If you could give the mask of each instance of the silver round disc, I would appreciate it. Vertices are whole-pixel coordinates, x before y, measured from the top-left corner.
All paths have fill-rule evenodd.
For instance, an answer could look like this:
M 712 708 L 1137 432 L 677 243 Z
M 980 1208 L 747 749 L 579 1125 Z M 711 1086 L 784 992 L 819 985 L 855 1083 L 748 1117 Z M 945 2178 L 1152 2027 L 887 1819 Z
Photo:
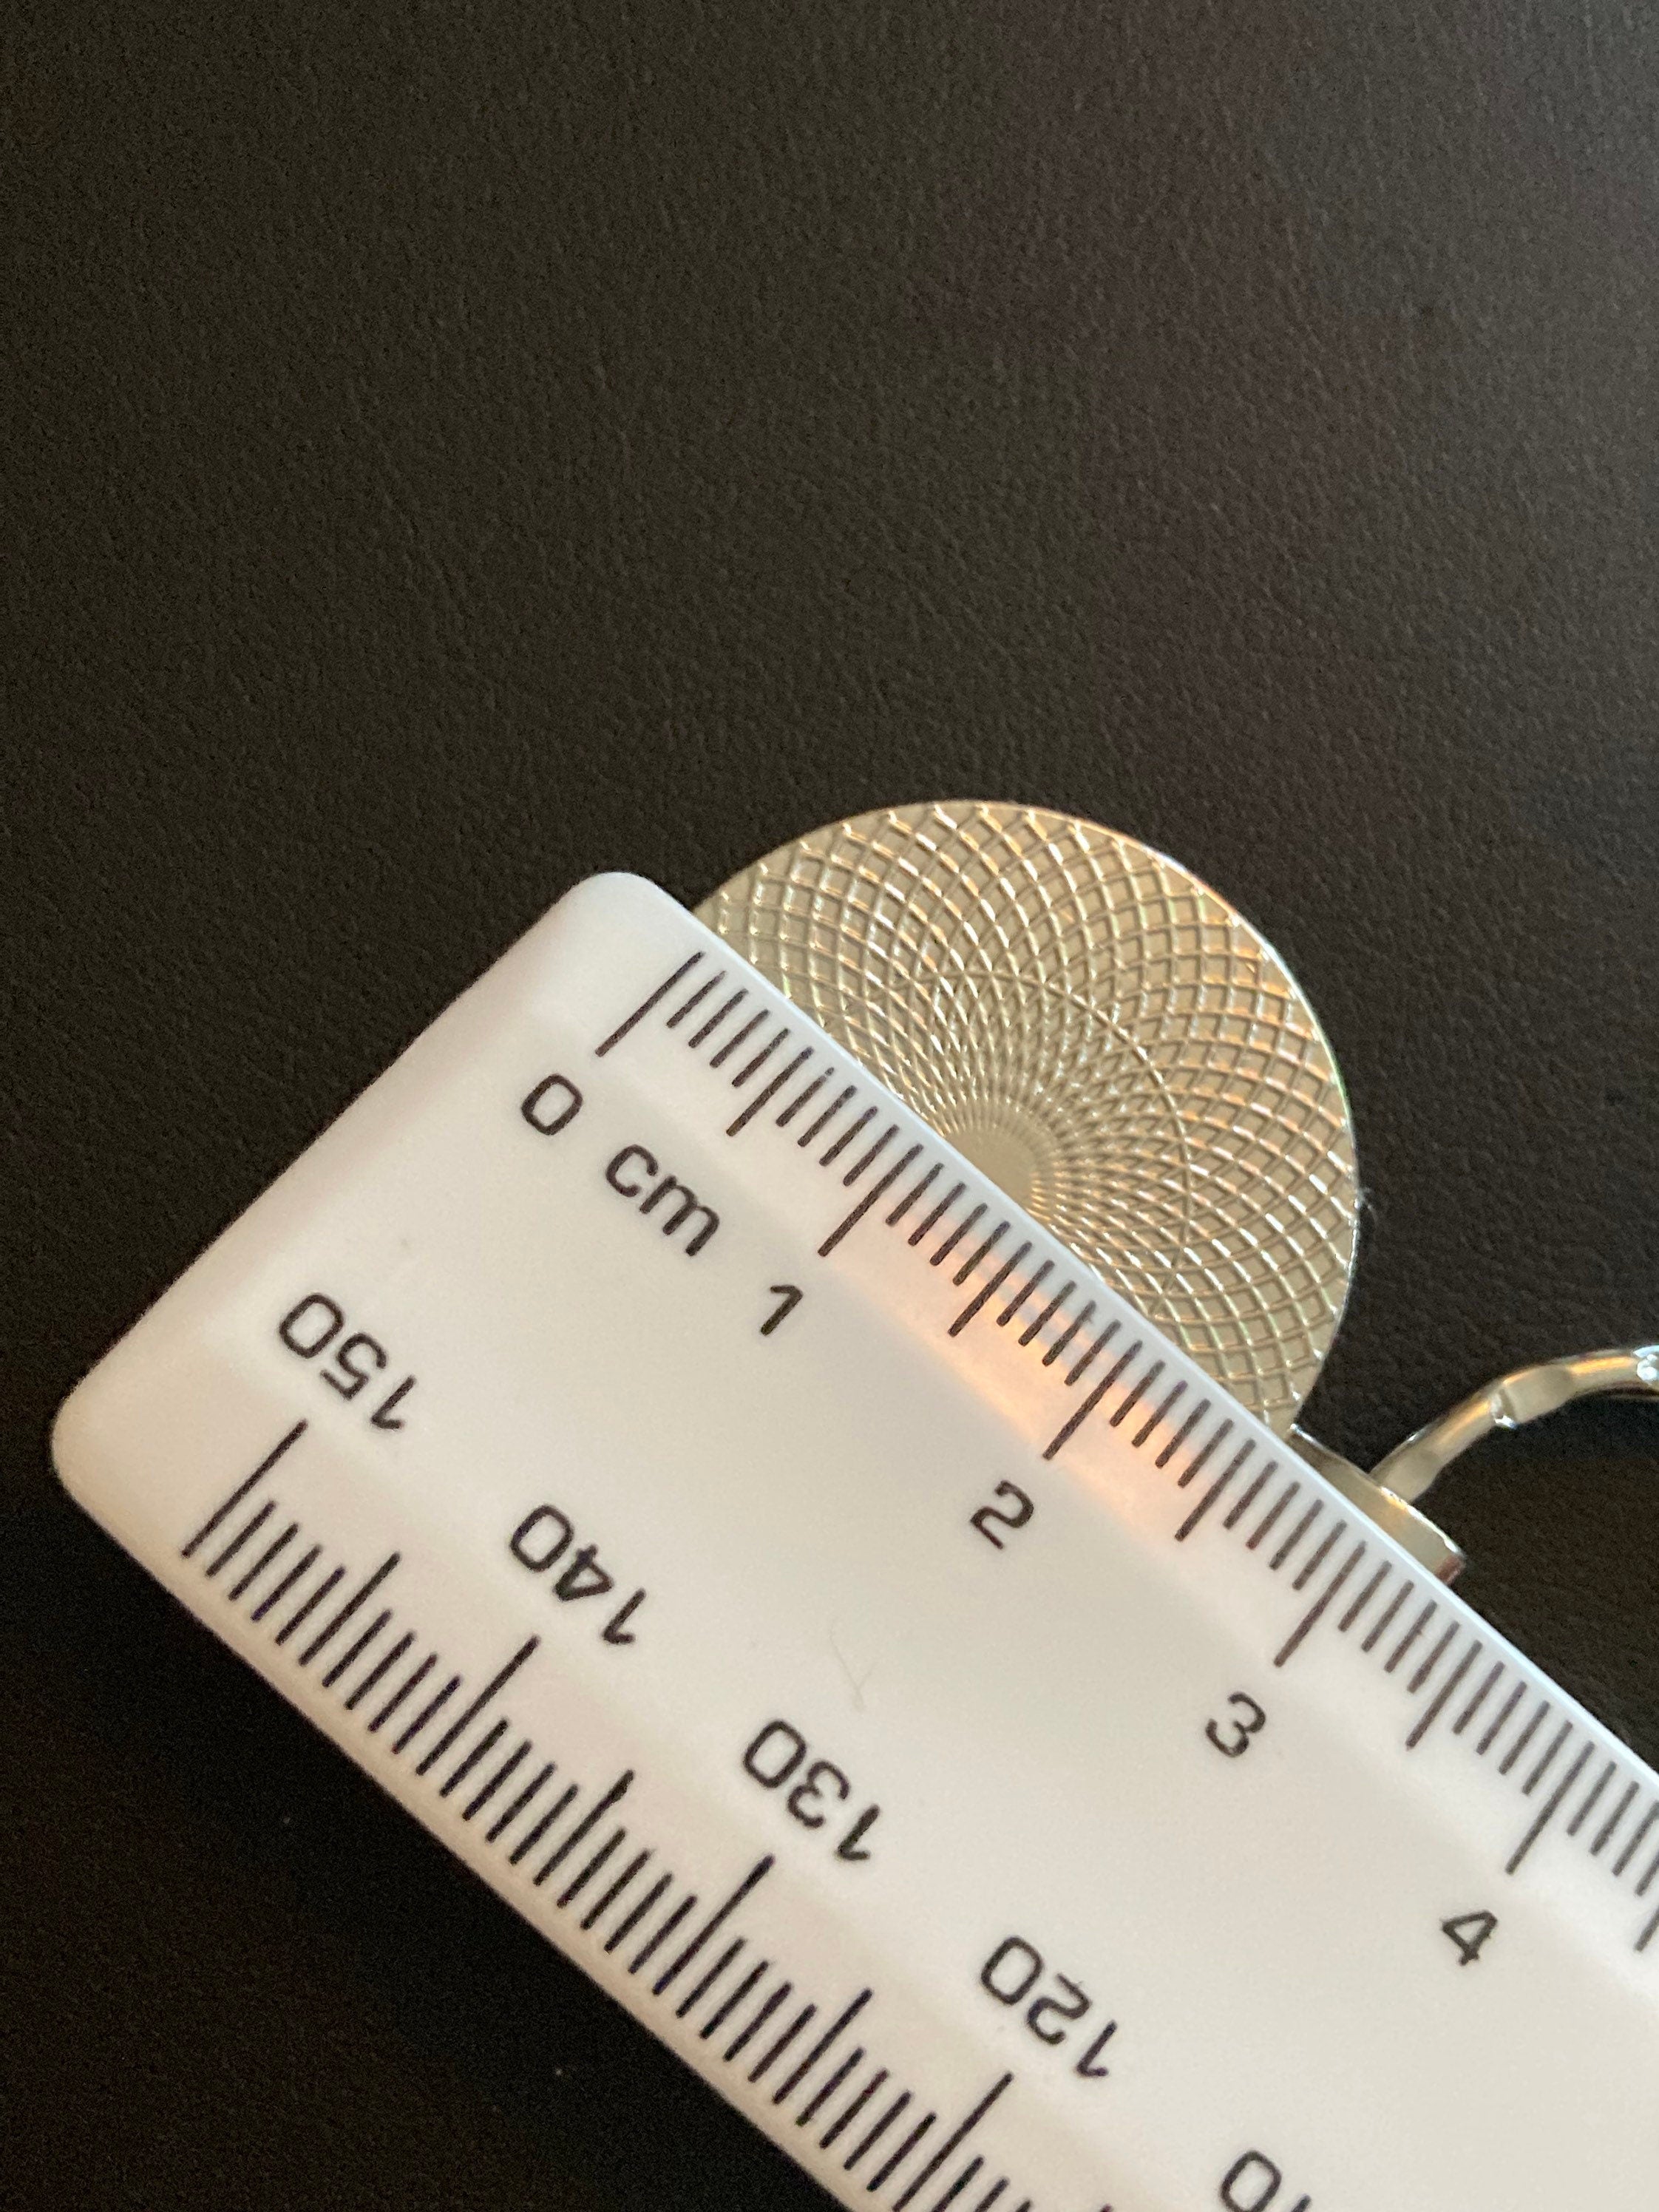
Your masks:
M 1312 1386 L 1343 1311 L 1354 1254 L 1358 1191 L 1351 1117 L 1333 1056 L 1313 1012 L 1278 955 L 1238 913 L 1186 870 L 1133 839 L 1056 812 L 1000 803 L 954 800 L 882 810 L 817 829 L 757 860 L 705 900 L 697 915 L 915 1111 L 1263 1419 L 1284 1433 Z

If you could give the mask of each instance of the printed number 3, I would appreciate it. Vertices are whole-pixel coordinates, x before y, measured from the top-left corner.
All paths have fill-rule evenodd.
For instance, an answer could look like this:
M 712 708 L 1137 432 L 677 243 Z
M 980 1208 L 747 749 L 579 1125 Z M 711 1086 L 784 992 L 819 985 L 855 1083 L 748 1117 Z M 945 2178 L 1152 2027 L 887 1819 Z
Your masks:
M 1243 1692 L 1231 1694 L 1227 1704 L 1237 1717 L 1209 1721 L 1205 1730 L 1208 1741 L 1225 1757 L 1237 1759 L 1249 1749 L 1252 1740 L 1264 1728 L 1268 1716 L 1255 1700 Z

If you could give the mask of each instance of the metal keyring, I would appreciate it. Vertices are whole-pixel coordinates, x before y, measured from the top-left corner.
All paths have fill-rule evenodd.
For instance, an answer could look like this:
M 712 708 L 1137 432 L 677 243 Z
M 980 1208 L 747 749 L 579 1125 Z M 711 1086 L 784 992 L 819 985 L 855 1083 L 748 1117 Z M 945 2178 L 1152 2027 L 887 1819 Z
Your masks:
M 1332 1054 L 1310 1006 L 1273 948 L 1231 906 L 1181 866 L 1132 838 L 1060 812 L 980 800 L 886 808 L 816 830 L 754 862 L 698 908 L 702 919 L 949 1140 L 1281 1435 L 1313 1386 L 1344 1308 L 1353 1261 L 1358 1193 L 1349 1110 Z
M 1341 1320 L 1354 1261 L 1358 1194 L 1351 1117 L 1335 1060 L 1311 1007 L 1277 953 L 1236 909 L 1176 862 L 1121 833 L 1059 812 L 990 801 L 946 801 L 878 810 L 815 830 L 757 860 L 705 900 L 697 915 L 910 1106 L 1303 1454 L 1436 1576 L 1454 1578 L 1463 1554 L 1415 1505 L 1448 1462 L 1492 1431 L 1522 1425 L 1580 1397 L 1609 1392 L 1659 1395 L 1659 1346 L 1600 1352 L 1514 1370 L 1408 1438 L 1368 1475 L 1293 1425 Z

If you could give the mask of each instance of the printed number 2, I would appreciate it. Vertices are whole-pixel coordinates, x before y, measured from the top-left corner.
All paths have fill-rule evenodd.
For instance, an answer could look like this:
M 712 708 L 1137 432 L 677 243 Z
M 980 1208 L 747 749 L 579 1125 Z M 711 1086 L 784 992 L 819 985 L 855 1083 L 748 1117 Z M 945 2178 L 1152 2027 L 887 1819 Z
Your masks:
M 1228 1705 L 1239 1717 L 1208 1722 L 1205 1732 L 1207 1740 L 1225 1757 L 1237 1759 L 1249 1748 L 1252 1739 L 1265 1727 L 1267 1716 L 1257 1702 L 1241 1692 L 1229 1697 Z
M 980 1508 L 971 1516 L 971 1525 L 999 1549 L 1004 1548 L 1003 1529 L 1012 1530 L 1023 1527 L 1032 1519 L 1036 1509 L 1030 1498 L 1015 1485 L 1006 1481 L 998 1484 L 993 1498 L 1011 1500 L 1011 1505 L 1000 1507 L 993 1502 Z

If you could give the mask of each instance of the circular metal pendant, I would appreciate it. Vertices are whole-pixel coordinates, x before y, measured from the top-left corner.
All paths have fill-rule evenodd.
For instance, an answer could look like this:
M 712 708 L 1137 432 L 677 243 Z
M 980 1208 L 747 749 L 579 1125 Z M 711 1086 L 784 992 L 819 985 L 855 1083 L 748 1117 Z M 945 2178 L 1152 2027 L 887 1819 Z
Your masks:
M 1351 1117 L 1332 1054 L 1311 1009 L 1277 954 L 1237 911 L 1182 867 L 1133 839 L 1056 812 L 999 803 L 954 800 L 883 810 L 817 829 L 756 861 L 703 902 L 697 915 L 944 1136 L 1278 1431 L 1285 1432 L 1314 1382 L 1341 1316 L 1354 1255 L 1358 1193 Z

